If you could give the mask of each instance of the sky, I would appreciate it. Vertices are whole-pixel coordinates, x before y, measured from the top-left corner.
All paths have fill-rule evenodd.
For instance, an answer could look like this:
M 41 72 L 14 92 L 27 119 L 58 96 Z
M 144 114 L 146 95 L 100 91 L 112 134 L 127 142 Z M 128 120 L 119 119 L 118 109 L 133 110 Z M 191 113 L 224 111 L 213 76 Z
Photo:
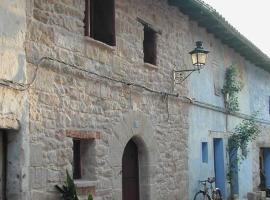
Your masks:
M 211 5 L 215 9 L 234 27 L 243 35 L 259 48 L 261 50 L 270 57 L 270 9 L 269 11 L 270 5 L 270 0 L 255 0 L 257 1 L 249 0 L 204 0 L 207 4 Z

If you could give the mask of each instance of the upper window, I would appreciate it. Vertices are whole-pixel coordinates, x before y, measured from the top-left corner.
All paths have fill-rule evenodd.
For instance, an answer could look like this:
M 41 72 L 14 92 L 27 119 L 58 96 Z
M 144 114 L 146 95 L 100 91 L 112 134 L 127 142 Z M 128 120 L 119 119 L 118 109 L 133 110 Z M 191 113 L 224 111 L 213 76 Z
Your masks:
M 156 57 L 157 51 L 157 35 L 156 31 L 147 26 L 145 26 L 144 29 L 144 39 L 143 43 L 144 57 L 144 62 L 147 63 L 154 65 L 156 65 L 157 55 Z
M 96 40 L 100 41 L 107 44 L 111 46 L 115 46 L 115 4 L 114 0 L 86 0 L 85 5 L 86 5 L 85 14 L 85 35 L 91 37 Z

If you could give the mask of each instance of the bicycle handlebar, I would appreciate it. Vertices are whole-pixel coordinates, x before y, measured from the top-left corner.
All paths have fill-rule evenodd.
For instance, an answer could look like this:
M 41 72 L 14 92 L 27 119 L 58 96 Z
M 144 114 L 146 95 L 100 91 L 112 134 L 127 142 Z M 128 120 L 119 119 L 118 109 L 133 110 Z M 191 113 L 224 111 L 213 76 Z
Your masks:
M 203 181 L 199 180 L 200 183 L 206 183 L 206 182 L 210 183 L 214 183 L 215 181 L 215 177 L 209 177 L 205 180 L 201 180 Z

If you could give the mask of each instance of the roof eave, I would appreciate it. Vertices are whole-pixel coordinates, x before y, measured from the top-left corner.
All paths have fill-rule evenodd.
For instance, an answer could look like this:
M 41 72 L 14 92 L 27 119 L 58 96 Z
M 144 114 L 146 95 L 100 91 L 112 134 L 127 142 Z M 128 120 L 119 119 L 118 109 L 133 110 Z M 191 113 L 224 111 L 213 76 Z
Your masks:
M 169 4 L 176 6 L 185 14 L 189 16 L 192 20 L 197 21 L 199 25 L 205 28 L 209 32 L 219 39 L 225 44 L 232 48 L 246 59 L 248 60 L 257 66 L 262 68 L 270 73 L 270 58 L 245 37 L 240 33 L 232 26 L 215 10 L 211 7 L 200 0 L 168 0 Z

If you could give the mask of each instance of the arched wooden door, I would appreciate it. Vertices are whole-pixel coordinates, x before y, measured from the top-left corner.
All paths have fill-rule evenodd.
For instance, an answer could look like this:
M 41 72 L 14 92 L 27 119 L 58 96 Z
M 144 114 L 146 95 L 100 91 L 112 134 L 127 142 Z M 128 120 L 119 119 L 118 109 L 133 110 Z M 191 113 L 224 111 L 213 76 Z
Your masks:
M 139 180 L 138 159 L 138 151 L 137 146 L 131 139 L 126 146 L 124 152 L 122 160 L 122 191 L 123 196 L 122 200 L 139 200 Z

